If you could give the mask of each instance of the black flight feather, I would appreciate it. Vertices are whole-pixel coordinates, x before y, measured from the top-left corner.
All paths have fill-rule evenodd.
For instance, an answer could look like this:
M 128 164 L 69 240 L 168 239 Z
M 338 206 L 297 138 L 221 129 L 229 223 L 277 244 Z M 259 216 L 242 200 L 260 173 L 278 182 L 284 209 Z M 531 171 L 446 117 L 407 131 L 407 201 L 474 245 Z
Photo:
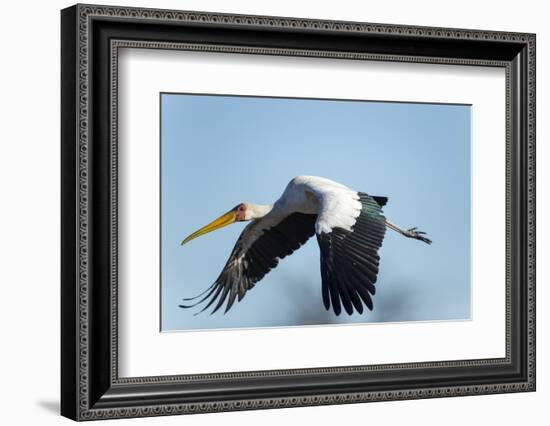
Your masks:
M 212 286 L 198 296 L 206 295 L 197 302 L 189 305 L 183 304 L 178 306 L 185 308 L 196 306 L 208 300 L 208 302 L 199 313 L 204 311 L 217 302 L 211 313 L 218 311 L 227 299 L 227 304 L 224 313 L 231 309 L 235 301 L 240 302 L 248 291 L 270 271 L 278 265 L 278 261 L 291 254 L 307 241 L 315 232 L 315 222 L 318 215 L 313 215 L 298 213 L 293 213 L 274 226 L 265 230 L 249 247 L 245 247 L 243 243 L 256 226 L 261 226 L 260 222 L 251 222 L 242 232 L 224 268 Z M 197 297 L 183 300 L 193 300 Z

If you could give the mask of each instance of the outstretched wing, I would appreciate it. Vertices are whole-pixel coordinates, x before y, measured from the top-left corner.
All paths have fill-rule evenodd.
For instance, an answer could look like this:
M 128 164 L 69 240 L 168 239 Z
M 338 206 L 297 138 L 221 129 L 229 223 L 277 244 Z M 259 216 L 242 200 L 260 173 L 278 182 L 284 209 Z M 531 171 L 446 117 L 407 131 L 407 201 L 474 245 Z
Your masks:
M 358 313 L 363 313 L 363 303 L 372 311 L 373 305 L 371 296 L 375 294 L 375 286 L 379 265 L 379 259 L 378 250 L 381 246 L 386 231 L 385 220 L 381 207 L 386 204 L 387 198 L 383 197 L 372 197 L 363 193 L 356 193 L 361 204 L 361 210 L 350 230 L 337 226 L 331 228 L 330 224 L 334 219 L 327 214 L 338 218 L 338 207 L 327 209 L 328 213 L 321 212 L 318 220 L 329 225 L 317 230 L 317 239 L 320 247 L 321 259 L 322 293 L 325 309 L 330 309 L 331 305 L 336 315 L 340 315 L 342 304 L 347 313 L 351 315 L 355 309 Z M 345 194 L 341 196 L 351 196 Z
M 178 305 L 183 308 L 189 308 L 207 302 L 199 313 L 207 309 L 215 303 L 212 313 L 216 312 L 227 299 L 226 312 L 231 308 L 236 298 L 240 302 L 247 292 L 271 270 L 277 266 L 279 260 L 291 254 L 307 241 L 315 232 L 315 222 L 317 215 L 293 213 L 280 220 L 274 220 L 272 216 L 268 215 L 247 225 L 241 234 L 225 266 L 213 285 L 194 298 L 184 299 L 188 301 L 200 298 L 197 302 L 186 305 Z

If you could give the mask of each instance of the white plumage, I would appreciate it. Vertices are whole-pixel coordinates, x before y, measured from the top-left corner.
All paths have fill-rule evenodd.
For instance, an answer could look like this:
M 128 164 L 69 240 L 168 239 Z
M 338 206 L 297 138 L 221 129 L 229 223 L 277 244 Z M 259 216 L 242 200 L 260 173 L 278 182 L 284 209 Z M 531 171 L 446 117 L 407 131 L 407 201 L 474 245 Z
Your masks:
M 287 187 L 280 200 L 292 199 L 296 193 L 301 194 L 305 194 L 310 210 L 304 213 L 316 214 L 318 215 L 315 227 L 318 234 L 331 232 L 333 228 L 337 227 L 351 231 L 354 224 L 361 211 L 362 205 L 359 199 L 359 194 L 352 190 L 341 184 L 325 178 L 310 176 L 300 176 L 293 179 Z

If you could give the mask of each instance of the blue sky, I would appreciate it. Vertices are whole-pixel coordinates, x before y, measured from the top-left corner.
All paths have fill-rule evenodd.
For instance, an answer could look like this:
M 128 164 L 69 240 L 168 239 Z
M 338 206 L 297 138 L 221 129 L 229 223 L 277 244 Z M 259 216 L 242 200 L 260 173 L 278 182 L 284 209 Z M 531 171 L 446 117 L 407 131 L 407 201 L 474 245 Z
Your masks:
M 200 329 L 351 323 L 470 319 L 470 106 L 452 105 L 303 99 L 161 94 L 161 331 Z M 373 311 L 337 317 L 322 305 L 318 244 L 315 238 L 284 260 L 226 314 L 221 310 L 211 316 L 207 311 L 194 317 L 195 309 L 179 309 L 182 298 L 196 295 L 212 284 L 220 273 L 244 225 L 238 223 L 201 237 L 184 246 L 179 245 L 183 238 L 241 202 L 271 204 L 280 196 L 289 180 L 298 175 L 315 175 L 333 179 L 355 190 L 390 198 L 384 212 L 389 220 L 405 228 L 417 226 L 435 242 L 430 246 L 388 230 L 380 252 L 381 260 Z

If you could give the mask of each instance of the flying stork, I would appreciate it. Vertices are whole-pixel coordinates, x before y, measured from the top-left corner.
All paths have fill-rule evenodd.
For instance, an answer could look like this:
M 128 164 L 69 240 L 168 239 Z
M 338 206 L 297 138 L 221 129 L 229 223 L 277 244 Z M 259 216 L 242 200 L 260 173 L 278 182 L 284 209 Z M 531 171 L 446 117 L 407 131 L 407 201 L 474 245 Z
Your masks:
M 227 299 L 225 313 L 231 308 L 236 300 L 241 301 L 249 290 L 277 265 L 279 260 L 291 254 L 315 234 L 319 245 L 322 283 L 322 300 L 327 311 L 331 306 L 337 316 L 343 309 L 350 315 L 355 311 L 363 313 L 363 303 L 369 310 L 373 309 L 372 297 L 375 293 L 375 284 L 379 268 L 378 250 L 382 244 L 387 227 L 404 236 L 432 244 L 418 228 L 402 229 L 385 218 L 382 209 L 388 201 L 388 197 L 374 196 L 352 190 L 341 184 L 325 178 L 310 176 L 300 176 L 291 180 L 280 198 L 272 205 L 242 203 L 184 239 L 182 245 L 202 235 L 236 222 L 250 221 L 241 234 L 225 266 L 216 281 L 202 293 L 194 297 L 183 299 L 182 308 L 189 308 L 207 302 L 199 313 L 216 303 L 211 313 L 217 312 Z

